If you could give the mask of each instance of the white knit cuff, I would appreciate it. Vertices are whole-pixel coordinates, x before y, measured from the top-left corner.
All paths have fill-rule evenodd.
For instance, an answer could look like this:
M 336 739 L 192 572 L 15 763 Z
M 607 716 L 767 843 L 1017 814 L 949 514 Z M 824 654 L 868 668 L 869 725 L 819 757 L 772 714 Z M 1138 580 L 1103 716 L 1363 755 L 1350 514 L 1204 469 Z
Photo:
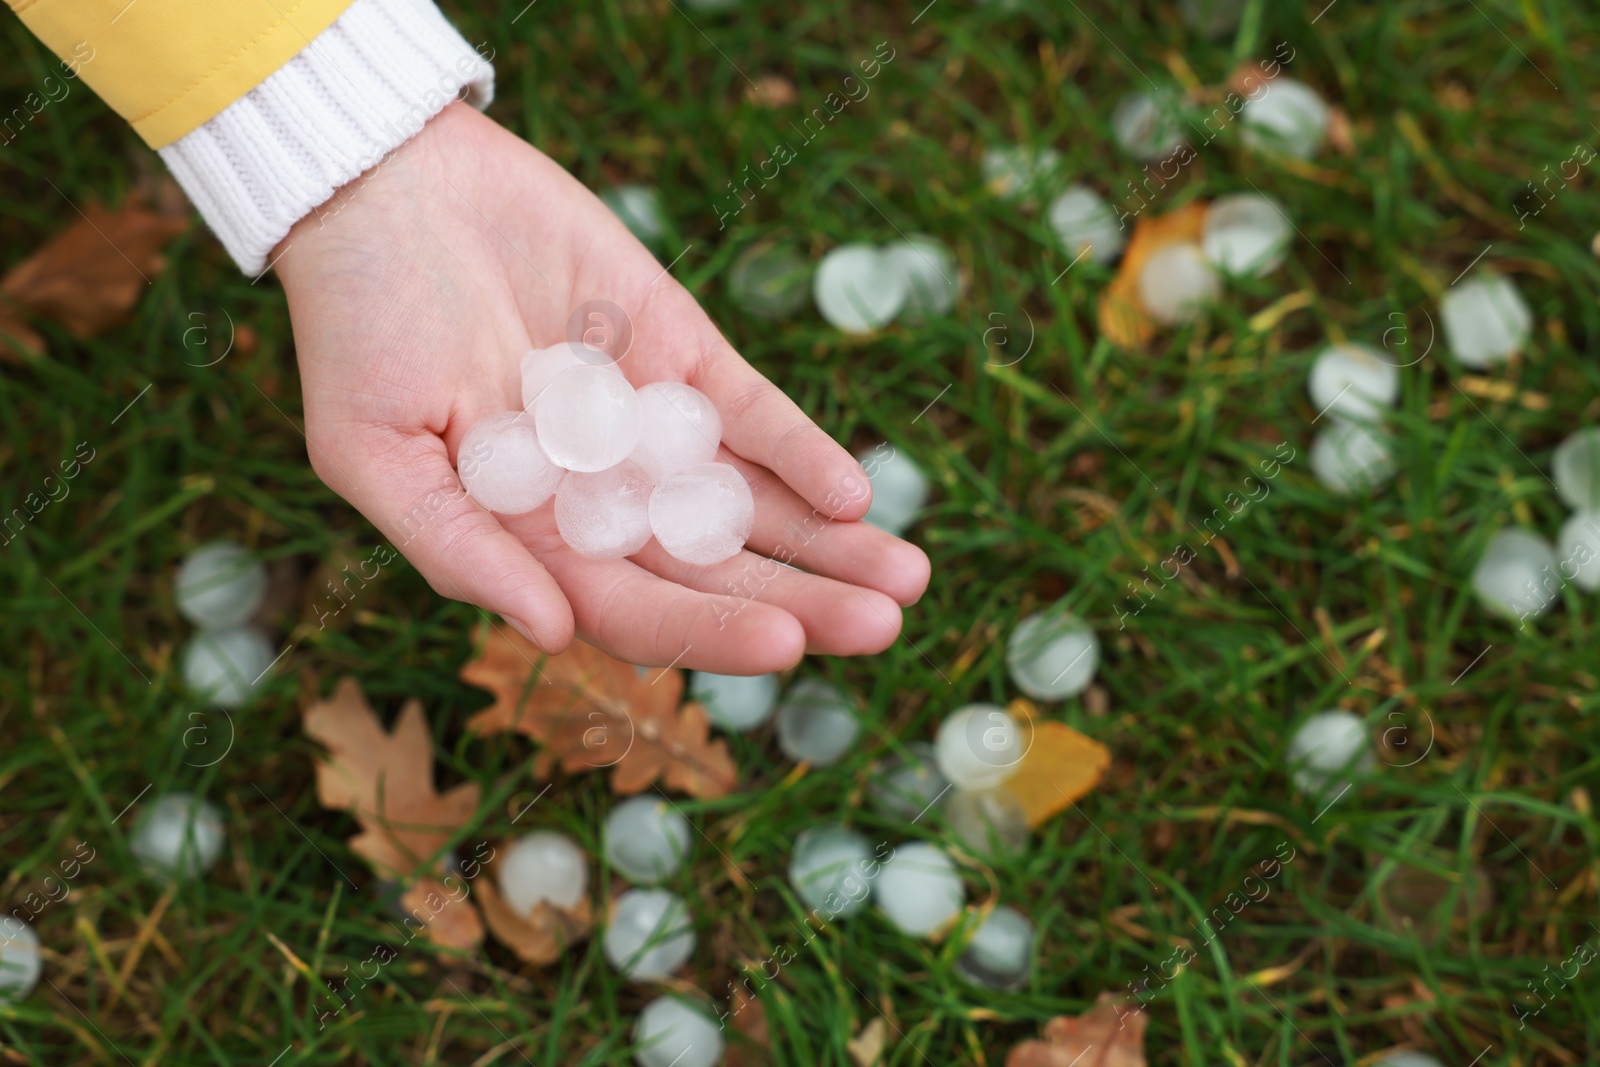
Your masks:
M 354 0 L 342 15 L 285 65 L 207 122 L 159 153 L 236 263 L 248 275 L 264 274 L 268 256 L 294 224 L 414 135 L 451 101 L 462 96 L 481 110 L 493 97 L 493 70 L 427 0 Z

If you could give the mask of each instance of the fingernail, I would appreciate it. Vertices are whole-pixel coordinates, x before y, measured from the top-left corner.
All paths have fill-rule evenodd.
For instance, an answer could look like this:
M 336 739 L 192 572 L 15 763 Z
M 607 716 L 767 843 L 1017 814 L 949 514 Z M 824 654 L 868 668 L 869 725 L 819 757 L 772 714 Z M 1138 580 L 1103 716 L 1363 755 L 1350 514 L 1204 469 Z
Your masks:
M 531 643 L 538 647 L 538 642 L 534 637 L 531 629 L 517 619 L 506 616 L 502 616 L 503 621 L 522 637 Z

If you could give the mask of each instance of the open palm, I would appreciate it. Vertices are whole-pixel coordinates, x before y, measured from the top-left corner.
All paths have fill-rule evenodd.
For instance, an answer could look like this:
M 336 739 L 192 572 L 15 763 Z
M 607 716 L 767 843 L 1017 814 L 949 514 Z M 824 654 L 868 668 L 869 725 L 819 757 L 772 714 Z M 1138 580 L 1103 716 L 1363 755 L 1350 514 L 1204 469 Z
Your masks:
M 843 656 L 881 651 L 899 634 L 901 609 L 922 595 L 930 568 L 921 550 L 861 522 L 871 493 L 860 465 L 738 355 L 691 297 L 598 199 L 549 158 L 465 105 L 454 104 L 390 158 L 300 223 L 279 248 L 277 268 L 287 291 L 302 374 L 310 460 L 321 478 L 365 514 L 441 594 L 496 612 L 547 651 L 560 651 L 576 634 L 622 658 L 645 665 L 671 664 L 725 673 L 757 673 L 790 667 L 805 651 Z M 464 432 L 483 415 L 520 407 L 520 354 L 568 339 L 573 313 L 593 300 L 619 308 L 634 337 L 619 365 L 635 386 L 662 380 L 684 381 L 709 395 L 724 420 L 721 460 L 739 467 L 752 486 L 757 510 L 748 549 L 720 565 L 696 566 L 674 560 L 653 541 L 629 560 L 601 561 L 578 556 L 558 537 L 550 504 L 519 518 L 491 514 L 464 496 L 452 463 Z

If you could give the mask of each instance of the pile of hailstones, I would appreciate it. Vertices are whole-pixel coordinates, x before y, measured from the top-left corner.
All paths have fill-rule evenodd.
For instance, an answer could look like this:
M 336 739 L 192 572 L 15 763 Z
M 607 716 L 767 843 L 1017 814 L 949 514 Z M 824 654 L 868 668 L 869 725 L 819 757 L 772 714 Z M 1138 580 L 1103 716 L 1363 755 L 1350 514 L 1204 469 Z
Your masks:
M 510 517 L 531 512 L 555 496 L 554 517 L 562 540 L 577 553 L 595 559 L 619 559 L 639 552 L 653 537 L 668 554 L 687 563 L 705 565 L 724 561 L 741 551 L 753 526 L 754 500 L 748 483 L 734 466 L 714 461 L 721 439 L 721 419 L 709 398 L 689 385 L 666 380 L 634 388 L 605 354 L 580 343 L 569 342 L 524 354 L 521 364 L 523 410 L 494 413 L 479 420 L 463 435 L 456 467 L 465 491 L 484 508 Z

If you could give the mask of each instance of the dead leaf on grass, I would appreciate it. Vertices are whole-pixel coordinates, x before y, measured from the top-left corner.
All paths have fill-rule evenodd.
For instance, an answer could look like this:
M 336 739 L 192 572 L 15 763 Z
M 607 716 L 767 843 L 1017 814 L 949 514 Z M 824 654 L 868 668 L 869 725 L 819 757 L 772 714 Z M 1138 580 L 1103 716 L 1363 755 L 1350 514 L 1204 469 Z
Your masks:
M 1044 1026 L 1041 1039 L 1026 1041 L 1014 1047 L 1005 1059 L 1005 1067 L 1146 1067 L 1143 1040 L 1147 1019 L 1142 1009 L 1122 1004 L 1109 993 L 1102 993 L 1091 1010 L 1079 1016 L 1056 1016 Z
M 1209 204 L 1197 200 L 1161 216 L 1144 215 L 1139 218 L 1114 279 L 1102 292 L 1099 299 L 1098 320 L 1101 333 L 1120 347 L 1127 349 L 1137 348 L 1150 340 L 1156 334 L 1157 324 L 1149 315 L 1139 297 L 1139 278 L 1145 264 L 1155 252 L 1172 244 L 1199 242 Z

